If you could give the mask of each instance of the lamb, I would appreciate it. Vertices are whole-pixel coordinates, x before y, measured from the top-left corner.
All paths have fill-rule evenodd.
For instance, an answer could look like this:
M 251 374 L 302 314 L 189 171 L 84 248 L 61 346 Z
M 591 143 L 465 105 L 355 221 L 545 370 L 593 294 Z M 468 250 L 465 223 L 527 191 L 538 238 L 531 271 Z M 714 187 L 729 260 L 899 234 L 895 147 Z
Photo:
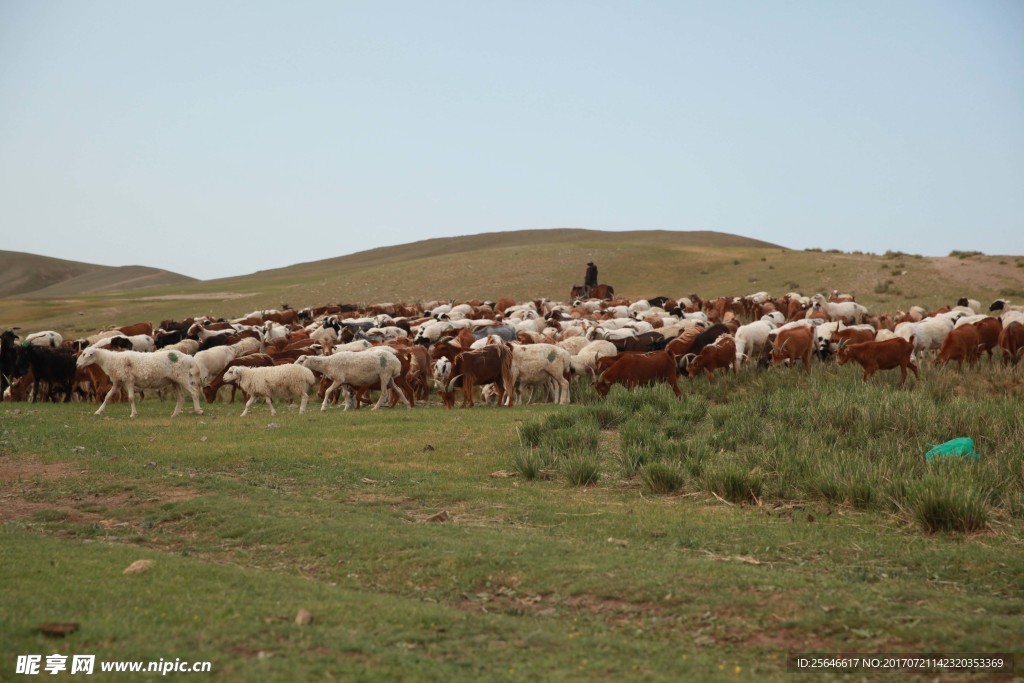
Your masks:
M 93 364 L 98 365 L 111 380 L 112 386 L 95 414 L 102 415 L 109 401 L 123 387 L 127 392 L 131 405 L 131 418 L 137 417 L 138 413 L 135 398 L 135 389 L 156 389 L 173 388 L 176 396 L 176 405 L 171 417 L 177 416 L 181 411 L 184 401 L 184 391 L 188 391 L 193 401 L 195 414 L 203 415 L 199 400 L 199 373 L 197 365 L 192 357 L 179 352 L 163 350 L 149 353 L 130 351 L 117 352 L 95 347 L 89 347 L 82 351 L 77 360 L 77 367 L 83 368 Z
M 271 367 L 253 367 L 235 366 L 227 369 L 223 378 L 223 382 L 235 384 L 244 392 L 250 396 L 240 416 L 245 416 L 254 402 L 261 397 L 265 399 L 273 416 L 277 414 L 271 398 L 284 398 L 293 399 L 301 397 L 299 413 L 304 413 L 311 391 L 316 384 L 316 379 L 312 371 L 305 367 L 295 364 L 285 364 Z
M 325 392 L 321 411 L 326 411 L 330 398 L 334 391 L 343 385 L 350 388 L 379 384 L 381 395 L 372 410 L 378 410 L 388 395 L 389 388 L 394 389 L 407 407 L 411 407 L 408 400 L 395 381 L 401 375 L 401 363 L 389 347 L 377 347 L 360 352 L 342 352 L 326 356 L 303 356 L 296 360 L 296 364 L 317 372 L 332 380 L 332 383 Z M 345 410 L 349 407 L 350 402 L 346 401 Z

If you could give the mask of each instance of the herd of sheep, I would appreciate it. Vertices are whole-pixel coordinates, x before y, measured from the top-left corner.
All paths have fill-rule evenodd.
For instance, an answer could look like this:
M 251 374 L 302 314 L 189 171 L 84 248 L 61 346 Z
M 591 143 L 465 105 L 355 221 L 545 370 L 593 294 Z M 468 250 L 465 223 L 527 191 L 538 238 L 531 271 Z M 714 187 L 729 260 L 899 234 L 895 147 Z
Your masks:
M 298 402 L 301 413 L 320 387 L 323 397 L 321 410 L 327 410 L 337 390 L 343 391 L 345 408 L 372 401 L 370 390 L 381 392 L 373 407 L 429 401 L 432 387 L 449 400 L 456 386 L 468 386 L 470 406 L 475 382 L 484 395 L 509 405 L 537 394 L 559 403 L 568 403 L 571 375 L 597 379 L 626 354 L 668 353 L 679 370 L 696 361 L 703 347 L 714 346 L 732 371 L 765 358 L 785 330 L 806 329 L 813 339 L 814 353 L 823 359 L 847 343 L 874 343 L 897 337 L 909 341 L 916 356 L 934 353 L 939 361 L 975 362 L 980 354 L 1000 348 L 1004 362 L 1016 365 L 1024 350 L 1024 308 L 999 299 L 984 312 L 979 302 L 967 299 L 931 313 L 917 307 L 892 314 L 875 314 L 846 295 L 804 297 L 794 292 L 778 298 L 761 292 L 744 297 L 625 300 L 434 302 L 422 305 L 326 306 L 315 309 L 254 311 L 238 319 L 217 321 L 206 318 L 136 324 L 104 330 L 86 339 L 67 341 L 54 330 L 19 337 L 15 330 L 4 331 L 0 343 L 4 400 L 71 400 L 75 397 L 99 402 L 97 416 L 119 395 L 131 403 L 131 417 L 137 417 L 137 394 L 172 392 L 177 401 L 171 417 L 180 414 L 187 393 L 197 414 L 202 414 L 200 393 L 214 401 L 221 386 L 237 387 L 248 397 L 242 415 L 246 415 L 255 401 L 264 400 L 275 415 L 274 399 Z M 976 326 L 960 356 L 942 356 L 948 337 L 963 326 Z M 487 348 L 492 347 L 492 370 L 486 370 Z

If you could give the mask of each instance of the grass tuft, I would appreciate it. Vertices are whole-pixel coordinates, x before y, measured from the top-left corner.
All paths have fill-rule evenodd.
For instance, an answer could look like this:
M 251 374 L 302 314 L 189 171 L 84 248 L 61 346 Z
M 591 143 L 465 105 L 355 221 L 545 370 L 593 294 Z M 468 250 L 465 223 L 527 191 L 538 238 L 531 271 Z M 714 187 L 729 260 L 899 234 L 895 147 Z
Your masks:
M 940 532 L 969 532 L 980 531 L 986 527 L 989 519 L 987 501 L 989 493 L 966 482 L 948 478 L 939 474 L 930 474 L 919 482 L 916 488 L 913 513 L 915 519 L 922 528 L 930 533 Z
M 641 467 L 641 474 L 644 485 L 650 492 L 658 494 L 672 494 L 682 489 L 685 480 L 685 476 L 679 464 L 667 462 L 653 462 Z

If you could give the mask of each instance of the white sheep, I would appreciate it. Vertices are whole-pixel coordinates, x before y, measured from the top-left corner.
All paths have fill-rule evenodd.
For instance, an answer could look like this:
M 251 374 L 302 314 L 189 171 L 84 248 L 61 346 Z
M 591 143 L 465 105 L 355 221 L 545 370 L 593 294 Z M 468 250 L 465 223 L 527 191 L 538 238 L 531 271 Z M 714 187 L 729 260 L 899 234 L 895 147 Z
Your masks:
M 941 314 L 937 316 L 927 318 L 917 323 L 900 323 L 895 326 L 895 335 L 907 339 L 914 336 L 915 352 L 940 349 L 947 334 L 954 329 L 956 315 L 946 314 Z
M 571 371 L 571 357 L 568 351 L 551 344 L 540 343 L 525 345 L 510 344 L 508 348 L 512 355 L 502 361 L 502 374 L 506 392 L 507 405 L 514 405 L 517 385 L 547 385 L 552 381 L 557 387 L 554 398 L 559 404 L 570 404 L 569 383 L 566 378 Z
M 272 402 L 272 398 L 292 399 L 300 399 L 299 414 L 304 413 L 311 391 L 316 384 L 316 379 L 312 371 L 307 368 L 294 364 L 285 364 L 277 366 L 257 367 L 234 366 L 227 369 L 222 379 L 226 383 L 235 384 L 249 396 L 241 416 L 246 416 L 251 405 L 259 398 L 264 398 L 273 416 L 277 413 Z
M 331 350 L 332 354 L 336 353 L 347 352 L 361 351 L 374 347 L 368 340 L 362 339 L 350 342 L 334 346 Z
M 209 382 L 210 378 L 214 377 L 222 371 L 232 359 L 236 358 L 235 351 L 231 346 L 218 346 L 200 351 L 193 355 L 198 369 L 201 386 L 205 386 Z
M 372 410 L 377 410 L 387 398 L 389 388 L 393 388 L 407 407 L 411 407 L 405 393 L 397 386 L 395 379 L 401 375 L 401 363 L 390 347 L 375 347 L 364 351 L 354 352 L 342 352 L 328 356 L 301 356 L 295 364 L 318 372 L 332 381 L 325 393 L 321 411 L 326 411 L 331 396 L 336 389 L 343 386 L 351 388 L 379 384 L 381 395 Z M 346 411 L 350 405 L 347 399 L 345 406 Z
M 173 388 L 176 396 L 176 405 L 171 417 L 177 416 L 182 409 L 185 390 L 189 393 L 193 400 L 195 414 L 203 415 L 199 400 L 199 382 L 198 367 L 192 357 L 175 351 L 164 350 L 148 353 L 129 351 L 117 352 L 95 347 L 89 347 L 82 351 L 77 360 L 77 366 L 83 368 L 96 363 L 110 378 L 112 386 L 100 407 L 94 413 L 101 416 L 111 398 L 122 388 L 126 389 L 131 404 L 131 418 L 137 417 L 138 413 L 135 398 L 135 389 L 158 389 Z
M 596 362 L 601 357 L 618 355 L 618 350 L 612 342 L 604 340 L 595 340 L 588 343 L 570 358 L 571 369 L 574 374 L 592 378 L 596 377 Z
M 210 380 L 224 370 L 230 361 L 241 356 L 260 351 L 262 344 L 260 340 L 250 337 L 246 337 L 231 345 L 217 346 L 197 352 L 194 355 L 199 371 L 201 385 L 205 386 Z
M 558 341 L 556 345 L 569 351 L 570 355 L 574 356 L 580 353 L 581 350 L 591 343 L 581 336 L 572 336 Z
M 200 344 L 197 340 L 186 338 L 174 344 L 167 345 L 160 350 L 171 351 L 179 351 L 189 356 L 193 356 L 198 352 Z
M 110 337 L 105 337 L 99 340 L 93 345 L 102 348 L 109 348 L 115 339 L 120 339 L 127 340 L 130 344 L 133 350 L 139 352 L 150 352 L 155 350 L 155 341 L 151 336 L 143 334 L 128 336 L 122 334 L 118 334 Z
M 982 313 L 982 307 L 980 301 L 972 299 L 965 297 L 961 297 L 958 301 L 956 305 L 970 308 L 976 315 Z
M 21 343 L 26 346 L 30 345 L 34 346 L 54 348 L 60 347 L 63 342 L 63 336 L 54 331 L 41 331 L 27 335 Z

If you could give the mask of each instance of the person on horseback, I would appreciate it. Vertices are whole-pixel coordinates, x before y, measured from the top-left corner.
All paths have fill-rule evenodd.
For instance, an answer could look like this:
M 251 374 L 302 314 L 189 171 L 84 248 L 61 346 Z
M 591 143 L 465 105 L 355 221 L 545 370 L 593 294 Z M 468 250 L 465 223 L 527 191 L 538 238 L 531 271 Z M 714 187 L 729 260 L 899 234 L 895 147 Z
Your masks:
M 584 284 L 585 296 L 589 298 L 591 289 L 592 287 L 596 287 L 598 283 L 598 269 L 592 260 L 587 262 L 587 267 Z

